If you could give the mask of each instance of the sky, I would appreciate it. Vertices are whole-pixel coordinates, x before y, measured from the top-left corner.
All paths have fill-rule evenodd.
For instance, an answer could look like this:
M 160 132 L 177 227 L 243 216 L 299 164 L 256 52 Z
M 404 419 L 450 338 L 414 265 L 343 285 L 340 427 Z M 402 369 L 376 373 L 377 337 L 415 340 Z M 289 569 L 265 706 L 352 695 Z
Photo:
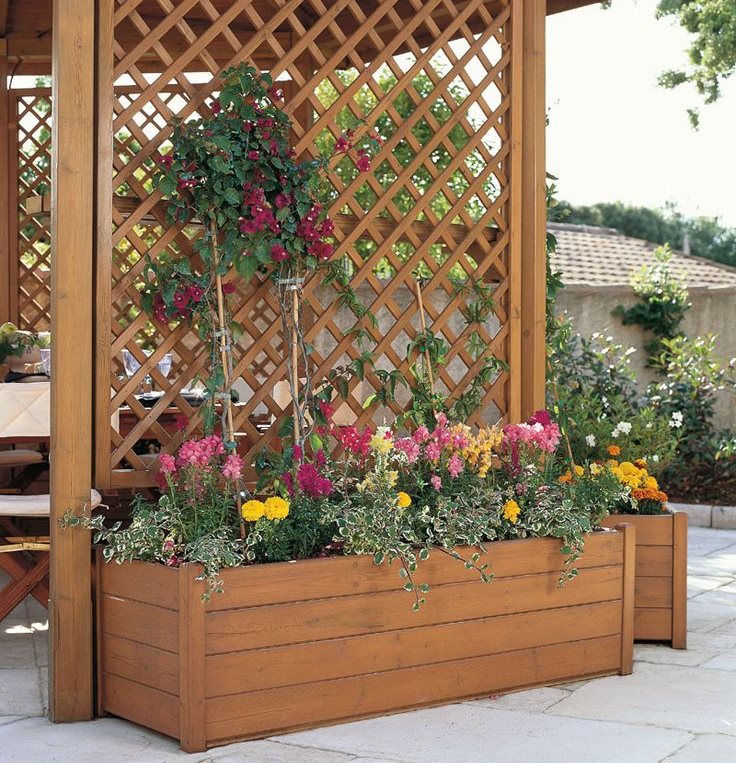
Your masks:
M 672 200 L 682 212 L 691 215 L 719 216 L 725 224 L 736 227 L 736 76 L 725 84 L 719 103 L 702 107 L 700 131 L 692 130 L 685 109 L 701 102 L 692 89 L 665 90 L 657 85 L 657 76 L 665 69 L 678 68 L 686 62 L 687 33 L 668 19 L 655 19 L 656 0 L 613 0 L 613 7 L 604 11 L 597 5 L 547 17 L 547 98 L 549 121 L 547 149 L 547 170 L 558 178 L 559 198 L 578 204 L 621 201 L 627 204 L 658 207 Z

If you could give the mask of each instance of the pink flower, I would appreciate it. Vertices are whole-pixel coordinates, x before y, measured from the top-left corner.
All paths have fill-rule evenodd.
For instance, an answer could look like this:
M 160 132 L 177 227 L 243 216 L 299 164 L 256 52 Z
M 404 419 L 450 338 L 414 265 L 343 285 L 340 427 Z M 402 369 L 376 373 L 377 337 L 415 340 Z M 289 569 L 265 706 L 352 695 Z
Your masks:
M 448 466 L 448 470 L 450 474 L 453 478 L 457 477 L 464 469 L 464 463 L 462 459 L 457 455 L 453 455 L 450 459 Z
M 259 151 L 255 150 L 252 150 L 248 152 L 247 157 L 249 160 L 254 161 L 258 160 L 260 156 Z
M 164 453 L 159 456 L 159 469 L 161 473 L 166 474 L 174 474 L 176 471 L 176 462 L 174 457 L 169 454 Z
M 276 195 L 274 203 L 277 209 L 286 208 L 290 203 L 290 195 L 281 193 Z
M 299 445 L 295 444 L 293 447 L 292 452 L 294 461 L 299 462 L 303 459 L 303 450 Z
M 430 438 L 430 433 L 426 426 L 421 425 L 417 428 L 413 435 L 413 439 L 418 443 L 423 443 Z
M 366 172 L 370 171 L 371 167 L 371 162 L 370 157 L 364 153 L 359 155 L 356 164 L 357 169 L 361 172 Z
M 235 285 L 232 283 L 224 283 L 222 286 L 222 290 L 223 294 L 228 295 L 233 293 L 237 290 L 236 289 Z
M 204 294 L 204 289 L 197 285 L 192 285 L 188 287 L 188 295 L 191 300 L 196 303 L 200 302 Z
M 434 475 L 430 478 L 430 482 L 433 488 L 437 491 L 441 490 L 442 485 L 442 481 L 440 475 Z
M 243 466 L 243 460 L 239 454 L 235 453 L 231 453 L 227 456 L 221 472 L 226 479 L 237 480 L 241 478 Z
M 428 460 L 433 461 L 438 461 L 440 457 L 441 451 L 441 447 L 439 443 L 434 441 L 428 443 L 425 447 L 425 456 Z
M 396 440 L 394 444 L 395 448 L 406 455 L 409 463 L 413 463 L 417 461 L 420 455 L 420 444 L 410 437 L 404 437 Z
M 332 491 L 333 486 L 329 479 L 321 476 L 314 465 L 309 463 L 302 463 L 297 471 L 297 481 L 301 490 L 307 495 L 315 498 L 328 496 Z
M 289 254 L 283 246 L 279 244 L 274 244 L 271 249 L 271 257 L 274 262 L 281 262 L 289 258 Z
M 222 110 L 221 103 L 220 105 L 219 101 L 215 100 L 210 107 L 212 113 L 215 115 L 219 114 Z
M 268 90 L 269 97 L 273 101 L 279 102 L 283 100 L 283 92 L 281 88 L 273 86 Z
M 340 427 L 336 430 L 335 436 L 338 441 L 348 452 L 364 457 L 368 455 L 369 451 L 369 443 L 373 433 L 371 429 L 366 426 L 361 432 L 353 425 Z
M 156 161 L 160 164 L 164 166 L 168 169 L 170 169 L 174 161 L 174 155 L 169 153 L 164 155 L 158 156 Z
M 330 403 L 320 399 L 319 403 L 319 407 L 322 414 L 327 421 L 331 419 L 334 414 L 334 406 Z
M 545 427 L 550 425 L 552 422 L 551 418 L 549 414 L 546 410 L 539 410 L 532 415 L 528 420 L 527 423 L 532 425 L 538 423 Z

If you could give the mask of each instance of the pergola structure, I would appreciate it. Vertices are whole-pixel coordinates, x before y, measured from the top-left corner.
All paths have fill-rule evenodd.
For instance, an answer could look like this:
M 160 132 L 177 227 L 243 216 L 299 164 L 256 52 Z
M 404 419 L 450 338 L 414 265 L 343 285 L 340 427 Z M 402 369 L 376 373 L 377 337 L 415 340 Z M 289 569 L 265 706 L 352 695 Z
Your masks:
M 380 129 L 385 142 L 370 174 L 345 173 L 335 182 L 336 256 L 344 258 L 352 283 L 377 322 L 343 314 L 334 305 L 334 293 L 314 282 L 304 294 L 318 375 L 361 354 L 350 328 L 369 336 L 377 369 L 407 369 L 402 349 L 420 328 L 412 297 L 417 271 L 422 272 L 428 322 L 452 347 L 437 385 L 450 394 L 467 388 L 491 353 L 507 365 L 487 386 L 475 419 L 519 420 L 544 404 L 545 367 L 545 162 L 545 15 L 589 4 L 589 0 L 0 0 L 0 318 L 31 330 L 51 328 L 53 340 L 51 509 L 50 716 L 56 722 L 89 719 L 93 712 L 92 609 L 90 587 L 90 539 L 87 533 L 60 529 L 58 520 L 67 509 L 83 510 L 91 489 L 130 489 L 152 485 L 151 461 L 140 451 L 140 442 L 153 440 L 170 453 L 199 425 L 198 413 L 180 393 L 192 379 L 207 372 L 208 349 L 184 326 L 155 326 L 138 305 L 143 258 L 190 253 L 198 229 L 169 221 L 152 180 L 156 159 L 170 135 L 172 117 L 193 117 L 213 99 L 221 69 L 246 60 L 267 71 L 283 85 L 298 155 L 332 144 L 347 124 L 362 130 Z M 246 330 L 236 349 L 235 373 L 242 385 L 236 423 L 245 453 L 274 438 L 287 409 L 273 390 L 287 376 L 275 300 L 266 282 L 238 287 L 236 317 Z M 366 393 L 381 386 L 371 370 L 342 407 L 346 419 L 363 422 L 376 414 L 361 405 Z M 467 318 L 474 289 L 457 287 L 460 282 L 490 288 L 494 307 L 480 321 Z M 146 374 L 165 392 L 152 408 L 144 408 L 135 394 Z M 142 365 L 130 379 L 122 375 L 121 350 L 135 355 Z M 17 87 L 23 75 L 52 75 L 51 87 Z M 171 351 L 175 368 L 168 379 L 157 370 L 158 360 Z M 164 424 L 173 409 L 186 417 L 182 432 Z M 382 417 L 400 409 L 396 400 L 379 412 Z

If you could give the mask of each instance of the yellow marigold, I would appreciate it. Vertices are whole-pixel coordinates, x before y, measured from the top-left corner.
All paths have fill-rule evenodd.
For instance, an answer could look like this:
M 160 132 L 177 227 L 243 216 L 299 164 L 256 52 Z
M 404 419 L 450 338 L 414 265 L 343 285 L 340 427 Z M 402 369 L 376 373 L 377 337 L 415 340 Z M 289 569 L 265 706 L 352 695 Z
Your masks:
M 647 476 L 644 480 L 644 487 L 649 489 L 658 490 L 659 486 L 658 482 L 656 478 L 652 476 Z
M 262 501 L 252 499 L 243 504 L 241 510 L 244 520 L 251 522 L 256 521 L 265 515 L 266 507 Z
M 289 513 L 289 502 L 281 497 L 273 496 L 267 499 L 264 504 L 264 509 L 266 518 L 272 520 L 279 520 L 285 518 Z
M 404 491 L 400 491 L 397 495 L 397 503 L 400 508 L 406 508 L 411 505 L 412 501 L 411 497 Z
M 592 475 L 596 476 L 602 473 L 603 469 L 603 468 L 600 464 L 596 463 L 592 463 L 590 466 L 590 470 Z
M 575 465 L 574 467 L 574 471 L 577 477 L 578 475 L 579 477 L 584 475 L 585 471 L 583 467 L 579 465 Z
M 384 454 L 389 452 L 393 447 L 393 441 L 382 434 L 377 433 L 372 436 L 369 443 L 370 446 L 375 452 Z
M 504 504 L 503 509 L 503 517 L 513 523 L 517 522 L 521 509 L 517 502 L 511 498 Z
M 625 461 L 620 464 L 620 467 L 624 474 L 632 476 L 636 475 L 637 477 L 641 471 L 632 463 L 627 461 Z
M 638 468 L 646 470 L 648 466 L 647 462 L 644 458 L 639 458 L 634 461 L 634 463 Z
M 620 455 L 621 452 L 621 448 L 617 445 L 609 445 L 607 449 L 608 454 L 615 457 Z

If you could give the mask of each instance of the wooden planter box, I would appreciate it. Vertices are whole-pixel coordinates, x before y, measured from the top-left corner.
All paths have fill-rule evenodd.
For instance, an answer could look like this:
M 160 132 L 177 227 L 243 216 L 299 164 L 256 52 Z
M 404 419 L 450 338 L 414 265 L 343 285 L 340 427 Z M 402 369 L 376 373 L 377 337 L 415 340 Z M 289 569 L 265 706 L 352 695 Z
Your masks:
M 180 740 L 183 750 L 198 751 L 225 743 L 551 683 L 632 670 L 633 649 L 634 529 L 628 526 L 619 532 L 599 532 L 588 537 L 578 579 L 557 587 L 562 560 L 558 540 L 530 539 L 489 543 L 494 582 L 485 585 L 461 563 L 437 551 L 419 567 L 418 581 L 431 581 L 427 602 L 419 612 L 412 612 L 412 595 L 402 590 L 397 567 L 376 567 L 369 556 L 339 557 L 229 569 L 223 573 L 225 592 L 204 603 L 194 567 L 174 569 L 147 563 L 105 564 L 98 555 L 98 711 L 122 717 Z
M 687 627 L 687 539 L 688 517 L 685 512 L 669 512 L 658 515 L 630 515 L 618 514 L 609 516 L 603 523 L 610 528 L 625 522 L 636 526 L 636 565 L 634 638 L 639 641 L 670 641 L 673 648 L 686 649 Z

